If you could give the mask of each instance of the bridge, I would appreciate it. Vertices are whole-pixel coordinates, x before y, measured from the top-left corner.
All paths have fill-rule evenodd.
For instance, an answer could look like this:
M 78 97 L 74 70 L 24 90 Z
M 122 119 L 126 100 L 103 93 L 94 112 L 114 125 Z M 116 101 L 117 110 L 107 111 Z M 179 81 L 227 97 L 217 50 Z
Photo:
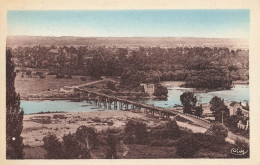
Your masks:
M 102 107 L 102 106 L 107 109 L 124 110 L 130 110 L 130 109 L 136 112 L 142 112 L 149 115 L 154 116 L 156 116 L 163 119 L 170 119 L 175 117 L 173 116 L 179 115 L 179 116 L 195 123 L 200 126 L 205 128 L 209 128 L 210 126 L 210 121 L 207 120 L 194 115 L 189 114 L 185 114 L 179 111 L 175 110 L 171 110 L 164 108 L 158 107 L 151 105 L 146 104 L 117 97 L 89 90 L 90 89 L 83 89 L 73 86 L 74 91 L 80 91 L 81 93 L 80 97 L 82 100 L 86 100 L 88 102 L 97 106 Z

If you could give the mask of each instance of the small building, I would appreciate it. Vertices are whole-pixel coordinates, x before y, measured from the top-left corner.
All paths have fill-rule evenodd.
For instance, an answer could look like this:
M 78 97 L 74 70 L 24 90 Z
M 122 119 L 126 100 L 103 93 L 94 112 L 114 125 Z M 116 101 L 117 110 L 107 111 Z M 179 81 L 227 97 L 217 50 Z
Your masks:
M 237 127 L 240 129 L 248 130 L 249 126 L 249 120 L 246 121 L 246 124 L 244 124 L 241 120 L 237 123 Z
M 151 97 L 154 93 L 155 88 L 154 90 L 154 84 L 150 84 L 146 83 L 148 84 L 144 83 L 139 84 L 143 87 L 144 87 L 144 92 L 149 94 Z

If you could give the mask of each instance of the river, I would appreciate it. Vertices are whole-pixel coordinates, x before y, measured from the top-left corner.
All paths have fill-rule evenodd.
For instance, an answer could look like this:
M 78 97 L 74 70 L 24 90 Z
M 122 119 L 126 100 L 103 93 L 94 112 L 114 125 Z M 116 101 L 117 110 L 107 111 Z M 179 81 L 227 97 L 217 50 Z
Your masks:
M 56 111 L 73 112 L 96 111 L 100 111 L 104 109 L 98 108 L 86 102 L 77 102 L 62 100 L 57 100 L 53 101 L 49 100 L 41 101 L 31 101 L 21 100 L 21 106 L 26 114 L 51 111 L 50 112 Z M 208 92 L 196 92 L 195 94 L 199 103 L 208 103 L 212 97 L 217 96 L 223 98 L 225 102 L 232 102 L 230 101 L 242 102 L 249 101 L 249 85 L 235 85 L 231 90 L 227 90 Z M 172 108 L 176 105 L 181 105 L 180 99 L 180 95 L 186 91 L 195 91 L 191 88 L 184 88 L 180 87 L 181 82 L 162 82 L 162 85 L 167 87 L 168 91 L 168 96 L 167 100 L 160 100 L 150 99 L 142 101 L 142 102 L 160 107 L 168 108 Z

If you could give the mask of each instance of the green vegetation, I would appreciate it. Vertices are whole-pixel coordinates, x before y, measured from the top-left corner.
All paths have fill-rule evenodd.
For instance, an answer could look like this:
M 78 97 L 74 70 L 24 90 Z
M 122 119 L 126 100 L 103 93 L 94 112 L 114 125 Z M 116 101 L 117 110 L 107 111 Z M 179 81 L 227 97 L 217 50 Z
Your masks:
M 180 97 L 181 103 L 182 101 L 183 109 L 183 113 L 193 114 L 199 117 L 201 117 L 201 116 L 203 112 L 203 110 L 202 105 L 196 106 L 197 100 L 196 96 L 194 96 L 194 94 L 190 92 L 184 92 Z
M 168 94 L 168 92 L 167 88 L 163 86 L 158 84 L 158 85 L 155 86 L 154 96 L 160 97 L 163 98 L 167 98 Z
M 223 100 L 220 98 L 216 96 L 215 96 L 211 99 L 210 104 L 211 105 L 210 110 L 212 111 L 215 118 L 215 121 L 222 122 L 222 119 L 224 124 L 227 123 L 228 119 L 229 119 L 230 115 L 228 107 L 224 104 L 224 100 Z
M 126 48 L 122 48 L 98 46 L 93 47 L 83 46 L 76 48 L 72 46 L 70 47 L 65 46 L 61 47 L 55 47 L 36 46 L 32 47 L 18 47 L 11 50 L 17 60 L 17 65 L 27 68 L 49 69 L 52 72 L 63 74 L 90 76 L 96 78 L 103 76 L 121 76 L 121 85 L 135 87 L 139 86 L 140 83 L 157 83 L 161 81 L 185 81 L 187 87 L 214 89 L 230 89 L 232 86 L 232 81 L 239 80 L 245 81 L 249 79 L 248 66 L 249 68 L 248 50 L 231 50 L 227 48 L 192 47 L 194 48 L 184 47 L 168 48 L 152 47 Z
M 69 133 L 68 135 L 64 135 L 62 140 L 64 141 L 60 142 L 55 135 L 49 135 L 43 138 L 44 145 L 43 146 L 47 153 L 44 158 L 53 159 L 78 159 L 76 158 L 86 159 L 91 158 L 90 151 L 91 148 L 97 144 L 96 141 L 96 133 L 94 128 L 84 126 L 80 126 L 74 134 Z
M 144 144 L 148 143 L 148 134 L 147 130 L 146 125 L 145 123 L 139 120 L 129 120 L 126 124 L 124 131 L 125 133 L 125 140 L 127 144 Z
M 192 110 L 195 106 L 197 102 L 196 96 L 194 96 L 194 94 L 190 92 L 184 92 L 180 97 L 181 103 L 182 101 L 183 109 L 183 113 L 186 113 L 191 114 L 192 112 Z
M 210 128 L 207 131 L 207 133 L 214 137 L 215 142 L 220 143 L 224 143 L 225 141 L 225 139 L 228 135 L 228 129 L 222 124 L 218 122 L 217 122 L 213 124 L 212 124 Z
M 176 154 L 181 157 L 184 158 L 192 158 L 196 153 L 197 152 L 198 152 L 200 148 L 200 144 L 198 140 L 194 137 L 196 136 L 187 136 L 181 139 L 180 140 L 177 144 Z
M 12 61 L 12 54 L 8 49 L 6 52 L 6 146 L 6 155 L 7 159 L 22 159 L 24 154 L 23 153 L 23 137 L 22 139 L 21 134 L 23 127 L 23 118 L 24 112 L 20 108 L 20 95 L 16 93 L 14 84 L 15 82 L 16 73 L 14 71 L 15 67 L 13 62 Z

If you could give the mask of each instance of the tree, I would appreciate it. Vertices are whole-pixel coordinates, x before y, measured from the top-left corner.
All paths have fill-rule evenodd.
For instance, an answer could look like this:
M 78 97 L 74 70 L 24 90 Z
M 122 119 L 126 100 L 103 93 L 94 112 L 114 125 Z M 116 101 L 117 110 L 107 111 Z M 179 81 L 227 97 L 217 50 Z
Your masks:
M 221 122 L 222 122 L 222 119 L 225 124 L 230 116 L 230 113 L 228 107 L 224 104 L 224 100 L 223 100 L 219 97 L 215 96 L 211 99 L 210 104 L 211 105 L 210 110 L 212 111 L 216 121 Z
M 161 85 L 158 85 L 155 87 L 154 96 L 160 96 L 158 97 L 162 96 L 167 97 L 168 96 L 168 92 L 167 88 Z
M 197 117 L 201 117 L 202 113 L 203 115 L 203 110 L 202 105 L 198 105 L 200 106 L 196 106 L 194 109 L 194 115 L 199 116 Z
M 47 135 L 49 136 L 45 136 L 43 139 L 44 144 L 43 147 L 47 152 L 47 155 L 46 153 L 45 158 L 52 159 L 61 159 L 63 157 L 62 144 L 63 143 L 59 142 L 57 137 L 55 136 L 57 135 Z
M 9 49 L 6 52 L 6 142 L 7 144 L 6 155 L 8 159 L 22 159 L 23 157 L 23 140 L 21 136 L 21 134 L 23 127 L 23 117 L 24 113 L 22 109 L 20 109 L 20 95 L 16 93 L 15 89 L 14 82 L 16 75 L 14 71 L 15 67 L 13 62 L 12 61 L 12 55 Z
M 146 124 L 143 122 L 139 120 L 129 120 L 126 124 L 124 131 L 125 131 L 126 139 L 127 143 L 132 144 L 136 143 L 137 144 L 143 144 L 147 143 L 148 132 L 147 131 Z
M 217 122 L 213 124 L 212 124 L 208 130 L 205 132 L 213 136 L 215 140 L 213 141 L 220 143 L 226 142 L 225 141 L 225 139 L 228 135 L 228 129 L 221 123 Z
M 112 81 L 108 81 L 106 84 L 106 86 L 110 89 L 114 91 L 116 90 L 115 83 L 111 82 Z
M 161 135 L 162 138 L 176 139 L 180 137 L 180 134 L 181 132 L 177 123 L 176 120 L 170 120 L 168 123 L 167 121 L 166 128 L 162 130 Z
M 194 135 L 192 136 L 186 136 L 183 138 L 181 138 L 177 144 L 176 149 L 176 154 L 181 157 L 184 158 L 192 158 L 196 153 L 197 152 L 198 152 L 200 148 L 200 144 L 199 142 Z
M 109 133 L 106 140 L 108 146 L 106 155 L 106 159 L 115 159 L 117 158 L 116 149 L 116 144 L 117 140 L 115 135 Z
M 91 158 L 90 149 L 91 151 L 92 146 L 96 145 L 96 133 L 95 129 L 91 127 L 87 127 L 83 125 L 79 127 L 78 126 L 76 133 L 71 134 L 71 133 L 68 134 L 63 136 L 63 140 L 62 142 L 58 141 L 57 137 L 54 135 L 49 135 L 43 138 L 44 144 L 43 146 L 47 153 L 45 156 L 46 158 L 55 159 L 87 159 Z
M 241 108 L 237 108 L 236 115 L 237 116 L 243 116 L 243 114 Z
M 192 110 L 195 106 L 197 102 L 196 96 L 194 96 L 194 94 L 190 92 L 184 92 L 180 97 L 181 103 L 182 101 L 183 109 L 183 113 L 186 113 L 191 114 L 192 112 Z

